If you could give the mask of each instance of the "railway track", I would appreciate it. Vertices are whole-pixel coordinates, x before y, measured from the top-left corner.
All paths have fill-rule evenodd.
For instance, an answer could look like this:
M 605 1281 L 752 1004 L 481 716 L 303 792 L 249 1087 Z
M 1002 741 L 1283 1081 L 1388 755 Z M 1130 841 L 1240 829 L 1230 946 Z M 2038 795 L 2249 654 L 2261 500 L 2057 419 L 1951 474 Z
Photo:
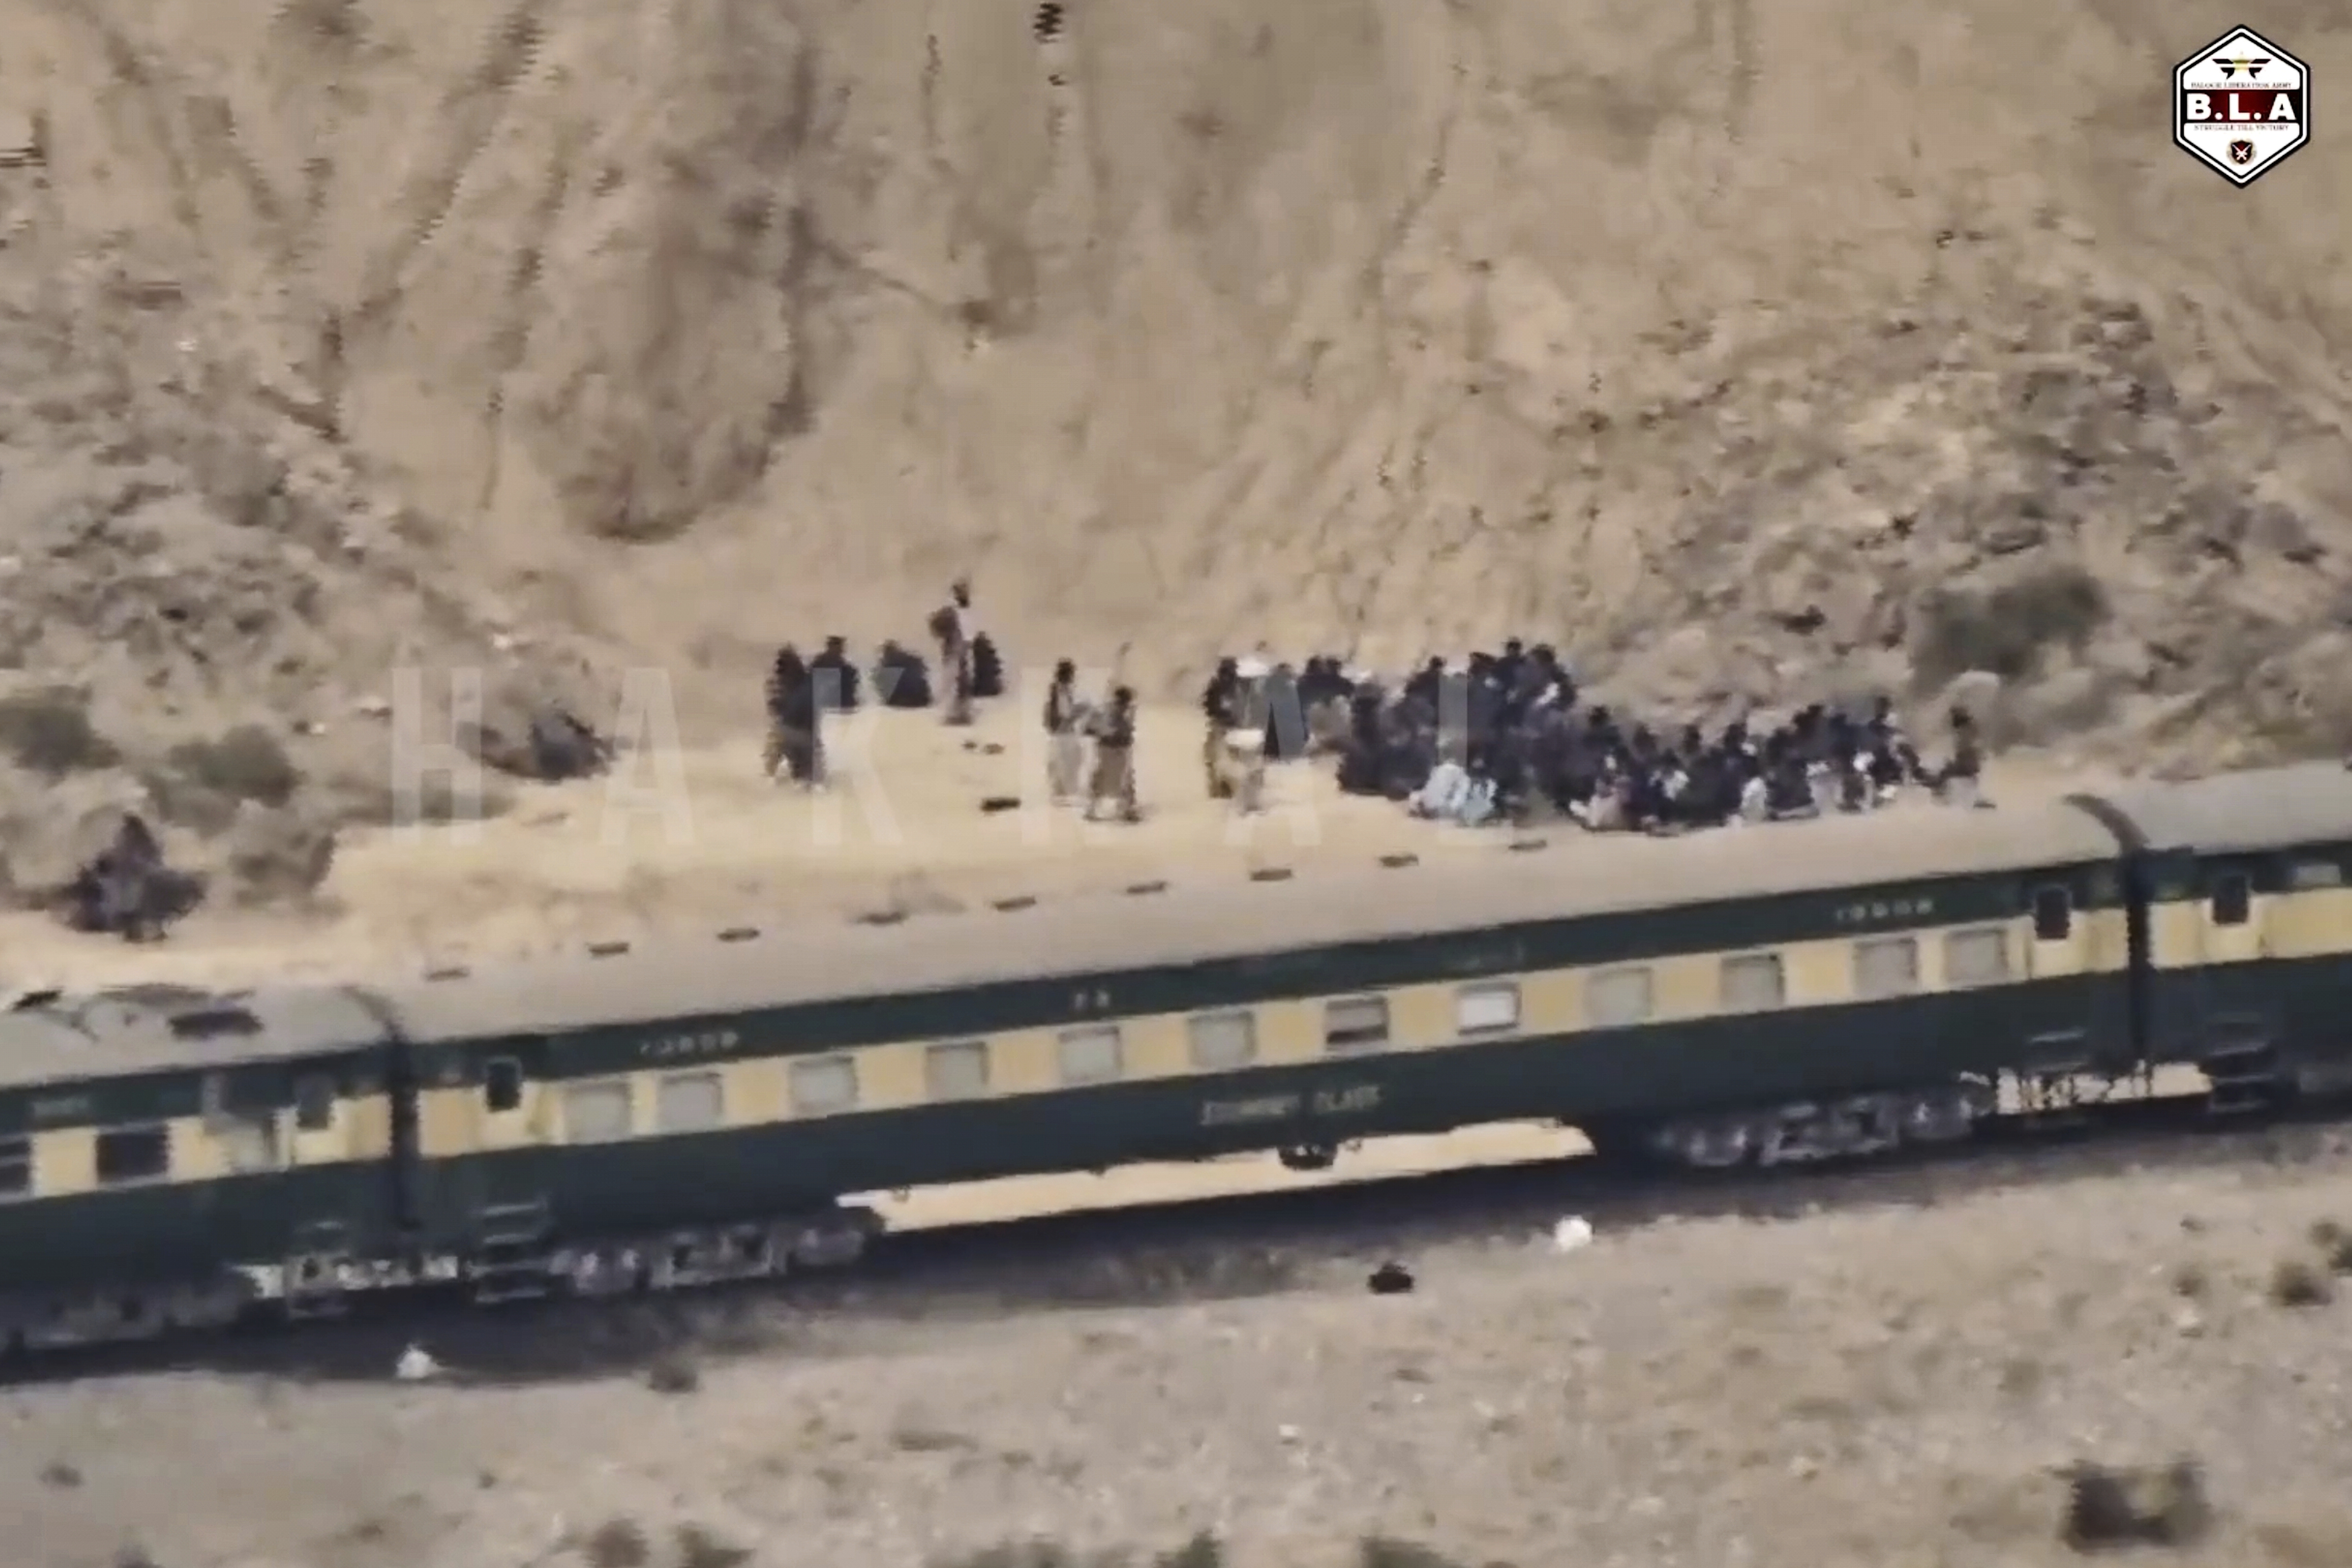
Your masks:
M 812 1331 L 842 1320 L 976 1320 L 1017 1312 L 1234 1299 L 1328 1286 L 1340 1268 L 1413 1257 L 1439 1246 L 1536 1237 L 1565 1214 L 1582 1215 L 1605 1235 L 1673 1218 L 1730 1217 L 1784 1222 L 1845 1206 L 1918 1206 L 2016 1185 L 2235 1165 L 2305 1166 L 2352 1150 L 2352 1134 L 2331 1114 L 2301 1111 L 2255 1123 L 2214 1119 L 2202 1094 L 2082 1107 L 2073 1125 L 2054 1131 L 2016 1113 L 1986 1120 L 1968 1143 L 1916 1148 L 1862 1163 L 1768 1171 L 1702 1172 L 1632 1169 L 1591 1155 L 943 1227 L 887 1236 L 854 1270 L 615 1301 L 562 1300 L 485 1309 L 446 1291 L 373 1299 L 345 1319 L 312 1323 L 255 1322 L 211 1334 L 53 1351 L 9 1363 L 0 1376 L 16 1384 L 194 1370 L 304 1381 L 386 1381 L 407 1344 L 425 1343 L 455 1376 L 476 1383 L 514 1384 L 638 1373 L 677 1355 L 722 1356 L 814 1342 Z

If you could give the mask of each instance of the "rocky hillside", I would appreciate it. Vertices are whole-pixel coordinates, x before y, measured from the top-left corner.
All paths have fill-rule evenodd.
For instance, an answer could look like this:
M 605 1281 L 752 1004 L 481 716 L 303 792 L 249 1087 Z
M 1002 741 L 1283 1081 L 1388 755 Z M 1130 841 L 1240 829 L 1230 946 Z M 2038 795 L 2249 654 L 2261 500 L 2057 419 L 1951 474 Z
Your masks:
M 0 650 L 36 720 L 1 723 L 19 831 L 74 792 L 157 803 L 200 837 L 281 812 L 289 832 L 381 810 L 386 670 L 402 662 L 488 670 L 495 731 L 550 698 L 585 711 L 624 660 L 668 668 L 689 726 L 742 726 L 761 650 L 782 636 L 907 634 L 950 573 L 968 569 L 1023 660 L 1069 651 L 1171 681 L 1235 641 L 1346 647 L 1376 661 L 1517 628 L 1554 637 L 1626 690 L 1682 706 L 1872 684 L 1932 696 L 1971 669 L 2000 678 L 2003 728 L 2144 759 L 2191 763 L 2352 743 L 2352 378 L 2349 144 L 2323 116 L 2315 143 L 2249 191 L 2233 190 L 2163 136 L 2170 63 L 2240 18 L 2212 1 L 1993 0 L 1971 7 L 1699 0 L 1620 4 L 956 0 L 878 7 L 845 0 L 514 0 L 488 9 L 441 0 L 29 0 L 0 64 Z M 2319 0 L 2277 0 L 2259 20 L 2327 80 L 2352 80 L 2352 22 Z M 296 784 L 234 787 L 190 759 L 246 723 L 284 746 Z

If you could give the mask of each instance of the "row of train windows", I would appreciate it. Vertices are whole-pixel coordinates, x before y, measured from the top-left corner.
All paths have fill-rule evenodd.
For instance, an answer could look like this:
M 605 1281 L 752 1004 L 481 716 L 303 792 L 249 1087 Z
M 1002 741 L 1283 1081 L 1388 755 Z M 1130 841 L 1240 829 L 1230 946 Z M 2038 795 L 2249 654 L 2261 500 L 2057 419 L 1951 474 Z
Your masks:
M 1918 940 L 1909 934 L 1858 941 L 1853 945 L 1853 989 L 1858 999 L 1885 999 L 1916 993 L 1922 985 Z M 1256 1022 L 1251 1012 L 1231 1011 L 1193 1016 L 1187 1020 L 1189 1064 L 1194 1072 L 1215 1073 L 1245 1069 L 1257 1058 Z M 1594 1028 L 1638 1025 L 1655 1016 L 1655 974 L 1649 965 L 1627 965 L 1596 972 L 1587 979 L 1586 1020 Z M 1057 1078 L 1071 1089 L 1118 1082 L 1125 1075 L 1124 1041 L 1119 1025 L 1107 1024 L 1067 1029 L 1057 1037 Z M 1786 967 L 1779 952 L 1726 957 L 1719 967 L 1717 989 L 1721 1009 L 1730 1012 L 1762 1011 L 1787 1004 Z M 2012 975 L 2006 930 L 1988 927 L 1945 933 L 1944 969 L 1948 985 L 1957 988 L 2000 984 Z M 1323 1007 L 1324 1049 L 1336 1056 L 1381 1049 L 1391 1043 L 1390 1006 L 1384 996 L 1366 995 L 1328 1000 Z M 975 1098 L 990 1089 L 989 1043 L 969 1039 L 928 1047 L 925 1060 L 925 1098 L 934 1101 Z M 859 1098 L 855 1061 L 845 1055 L 796 1060 L 790 1068 L 790 1094 L 796 1112 L 823 1115 L 854 1109 Z M 1515 981 L 1463 984 L 1455 989 L 1455 1033 L 1463 1039 L 1506 1036 L 1520 1027 L 1520 991 Z
M 165 1176 L 170 1169 L 171 1142 L 168 1126 L 153 1124 L 101 1130 L 95 1137 L 95 1176 L 100 1186 L 128 1185 Z M 0 1139 L 0 1197 L 24 1196 L 34 1191 L 35 1173 L 31 1138 L 19 1135 Z

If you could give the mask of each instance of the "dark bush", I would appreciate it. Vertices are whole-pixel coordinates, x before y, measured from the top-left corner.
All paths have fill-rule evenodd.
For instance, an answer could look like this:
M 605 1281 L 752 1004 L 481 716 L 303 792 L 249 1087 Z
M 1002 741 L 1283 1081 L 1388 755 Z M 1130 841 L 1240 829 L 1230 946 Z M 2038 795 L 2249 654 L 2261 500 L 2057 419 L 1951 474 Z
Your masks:
M 0 697 L 0 749 L 26 769 L 51 778 L 108 767 L 121 761 L 120 750 L 96 731 L 89 717 L 87 695 L 70 687 L 55 686 Z
M 302 776 L 278 739 L 263 727 L 249 723 L 236 726 L 213 742 L 184 742 L 167 752 L 166 761 L 172 770 L 189 784 L 235 800 L 250 800 L 271 807 L 285 805 L 302 782 Z
M 1985 591 L 1953 589 L 1932 592 L 1921 605 L 1913 651 L 1915 668 L 1921 686 L 1937 689 L 1965 671 L 1979 668 L 2012 681 L 2033 672 L 2051 646 L 2081 647 L 2105 622 L 2110 610 L 2105 589 L 2080 565 L 2053 566 Z
M 2192 1459 L 2183 1459 L 2158 1469 L 2120 1469 L 2086 1462 L 2068 1473 L 2068 1505 L 2060 1532 L 2062 1540 L 2075 1551 L 2085 1552 L 2131 1545 L 2185 1546 L 2201 1538 L 2210 1526 L 2211 1513 L 2200 1465 Z

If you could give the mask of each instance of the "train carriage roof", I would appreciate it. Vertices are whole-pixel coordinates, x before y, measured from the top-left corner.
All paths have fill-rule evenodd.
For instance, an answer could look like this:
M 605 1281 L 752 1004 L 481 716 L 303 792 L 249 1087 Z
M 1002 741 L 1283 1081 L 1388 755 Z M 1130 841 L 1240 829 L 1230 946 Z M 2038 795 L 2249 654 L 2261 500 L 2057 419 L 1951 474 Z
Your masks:
M 326 1055 L 382 1039 L 384 1028 L 359 998 L 342 987 L 289 984 L 249 992 L 216 993 L 175 986 L 134 986 L 53 998 L 36 994 L 0 1012 L 0 1087 L 131 1077 L 139 1074 L 246 1066 Z
M 534 1034 L 1020 980 L 1076 976 L 1534 921 L 2095 862 L 2119 852 L 2113 834 L 2084 810 L 2053 802 L 1977 811 L 1904 808 L 1861 816 L 1716 830 L 1675 839 L 1563 831 L 1548 848 L 1511 853 L 1496 838 L 1438 840 L 1417 865 L 1139 893 L 1044 899 L 1026 908 L 910 919 L 896 925 L 796 923 L 734 940 L 649 942 L 604 954 L 533 960 L 375 987 L 394 1006 L 409 1038 L 424 1042 Z
M 2245 854 L 2311 845 L 2352 843 L 2352 768 L 2327 761 L 2228 773 L 2187 782 L 2135 784 L 2109 793 L 2103 797 L 2136 826 L 2152 849 L 2193 849 L 2217 855 Z

